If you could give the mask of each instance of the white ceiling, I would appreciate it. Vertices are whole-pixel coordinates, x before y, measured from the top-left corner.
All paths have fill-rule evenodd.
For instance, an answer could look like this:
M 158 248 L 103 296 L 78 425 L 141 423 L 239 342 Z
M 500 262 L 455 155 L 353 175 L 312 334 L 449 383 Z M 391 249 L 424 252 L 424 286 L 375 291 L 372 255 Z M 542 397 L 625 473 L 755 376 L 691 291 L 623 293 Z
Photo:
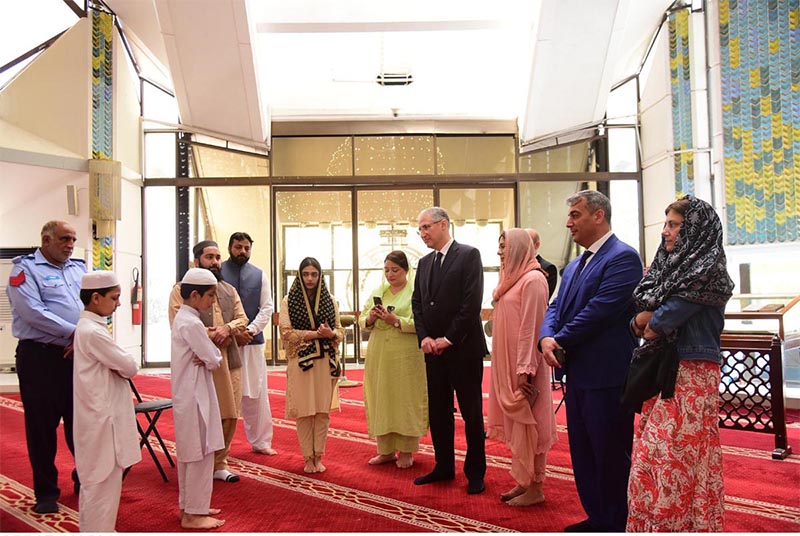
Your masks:
M 517 120 L 521 141 L 531 141 L 603 119 L 610 86 L 636 72 L 649 41 L 671 0 L 492 0 L 337 0 L 105 0 L 119 16 L 145 74 L 175 90 L 183 123 L 240 139 L 267 142 L 271 122 L 347 120 Z M 375 79 L 381 73 L 410 73 L 415 81 L 408 86 L 382 87 Z

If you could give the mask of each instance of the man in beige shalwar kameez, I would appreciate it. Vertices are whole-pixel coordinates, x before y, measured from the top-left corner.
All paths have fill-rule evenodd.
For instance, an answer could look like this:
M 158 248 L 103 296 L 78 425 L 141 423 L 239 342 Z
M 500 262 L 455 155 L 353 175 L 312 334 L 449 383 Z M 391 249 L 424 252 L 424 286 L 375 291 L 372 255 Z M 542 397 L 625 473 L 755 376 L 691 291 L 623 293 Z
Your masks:
M 239 476 L 229 472 L 227 459 L 239 416 L 241 399 L 241 360 L 234 336 L 246 330 L 248 320 L 239 296 L 234 287 L 221 280 L 221 255 L 217 244 L 209 240 L 198 243 L 193 249 L 195 266 L 210 270 L 218 280 L 217 291 L 217 300 L 210 311 L 200 315 L 201 319 L 208 330 L 209 336 L 220 349 L 223 358 L 221 366 L 212 372 L 221 415 L 225 447 L 215 453 L 214 468 L 214 479 L 229 482 L 239 482 Z M 171 293 L 169 301 L 169 320 L 171 325 L 183 301 L 180 295 L 180 283 L 177 283 Z

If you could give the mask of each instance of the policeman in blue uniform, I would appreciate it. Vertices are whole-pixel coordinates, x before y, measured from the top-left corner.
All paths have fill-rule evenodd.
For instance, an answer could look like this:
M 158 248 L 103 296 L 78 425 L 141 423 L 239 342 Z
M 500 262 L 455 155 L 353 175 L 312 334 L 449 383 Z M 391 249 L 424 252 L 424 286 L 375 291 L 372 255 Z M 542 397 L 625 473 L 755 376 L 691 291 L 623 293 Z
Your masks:
M 64 435 L 70 451 L 74 453 L 72 430 L 73 416 L 73 381 L 72 338 L 83 306 L 79 298 L 81 278 L 86 271 L 85 261 L 70 258 L 77 237 L 75 229 L 65 221 L 50 221 L 43 226 L 41 233 L 41 246 L 32 254 L 14 258 L 7 291 L 12 311 L 12 333 L 19 340 L 16 353 L 16 366 L 24 412 L 28 453 L 32 468 L 36 503 L 33 510 L 38 513 L 53 513 L 58 511 L 57 501 L 60 496 L 55 458 L 57 447 L 57 429 L 62 418 L 64 422 Z M 79 491 L 78 473 L 73 469 L 72 475 L 75 493 Z

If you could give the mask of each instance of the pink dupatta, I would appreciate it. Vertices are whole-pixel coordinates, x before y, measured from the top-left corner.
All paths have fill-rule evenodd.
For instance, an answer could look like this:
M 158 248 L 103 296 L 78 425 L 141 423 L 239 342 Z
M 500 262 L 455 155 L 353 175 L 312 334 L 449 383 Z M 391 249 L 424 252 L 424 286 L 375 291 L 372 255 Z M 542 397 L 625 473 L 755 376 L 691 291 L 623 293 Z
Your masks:
M 499 284 L 493 292 L 493 299 L 497 301 L 526 273 L 541 267 L 536 259 L 532 239 L 526 230 L 518 228 L 512 228 L 504 232 L 506 248 L 504 261 L 501 266 Z

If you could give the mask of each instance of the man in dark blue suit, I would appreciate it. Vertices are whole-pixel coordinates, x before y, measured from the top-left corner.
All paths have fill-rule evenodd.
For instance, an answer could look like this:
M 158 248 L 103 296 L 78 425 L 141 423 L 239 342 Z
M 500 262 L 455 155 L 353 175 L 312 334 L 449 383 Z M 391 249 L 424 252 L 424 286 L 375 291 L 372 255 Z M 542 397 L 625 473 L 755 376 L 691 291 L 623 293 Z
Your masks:
M 468 479 L 468 494 L 476 494 L 485 491 L 484 479 L 486 468 L 482 403 L 483 358 L 488 354 L 480 316 L 483 291 L 483 271 L 480 253 L 476 248 L 455 242 L 450 236 L 448 215 L 442 208 L 433 207 L 423 211 L 419 217 L 419 234 L 427 246 L 435 251 L 420 259 L 412 297 L 412 306 L 419 343 L 425 355 L 429 408 L 429 418 L 436 463 L 432 472 L 414 480 L 416 486 L 455 478 L 453 394 L 455 392 L 465 425 L 467 448 L 464 471 Z
M 642 276 L 642 262 L 637 252 L 614 235 L 610 227 L 611 209 L 609 199 L 599 192 L 584 190 L 568 198 L 569 209 L 567 223 L 574 241 L 586 249 L 581 257 L 575 259 L 565 268 L 559 293 L 548 308 L 541 331 L 539 345 L 546 359 L 552 366 L 560 366 L 555 353 L 565 357 L 567 423 L 571 457 L 577 490 L 588 518 L 565 528 L 565 532 L 624 532 L 627 518 L 627 490 L 633 434 L 633 414 L 623 410 L 619 402 L 635 342 L 627 324 L 634 313 L 632 293 Z

